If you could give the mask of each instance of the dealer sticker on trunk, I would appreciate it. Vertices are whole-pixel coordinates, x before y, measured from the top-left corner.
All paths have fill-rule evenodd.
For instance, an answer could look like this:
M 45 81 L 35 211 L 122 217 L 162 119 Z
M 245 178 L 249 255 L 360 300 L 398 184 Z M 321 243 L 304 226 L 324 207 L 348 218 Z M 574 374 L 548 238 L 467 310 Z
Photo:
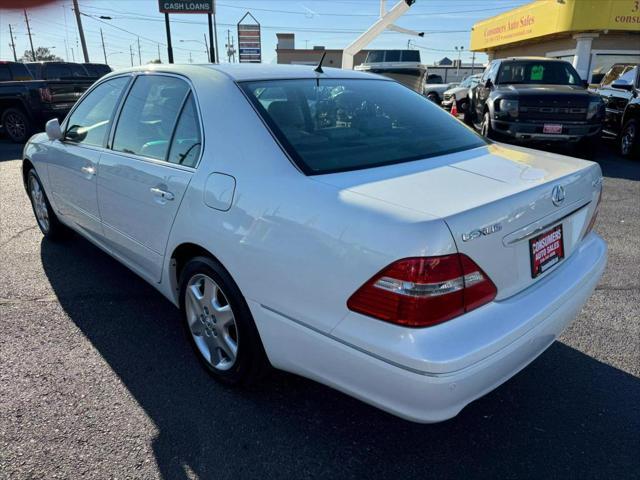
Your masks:
M 529 240 L 531 264 L 531 272 L 532 278 L 535 278 L 549 269 L 561 261 L 564 257 L 564 251 L 562 233 L 562 226 L 561 224 Z

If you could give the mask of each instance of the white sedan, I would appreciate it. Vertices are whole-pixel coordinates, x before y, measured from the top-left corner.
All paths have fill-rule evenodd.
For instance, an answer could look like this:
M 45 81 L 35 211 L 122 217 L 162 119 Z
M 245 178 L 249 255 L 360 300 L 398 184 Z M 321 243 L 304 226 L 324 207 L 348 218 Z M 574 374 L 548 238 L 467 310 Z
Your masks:
M 61 125 L 54 119 L 24 147 L 23 177 L 40 229 L 49 240 L 63 238 L 66 230 L 73 229 L 138 274 L 179 307 L 198 356 L 216 379 L 233 384 L 250 382 L 267 365 L 309 377 L 404 418 L 420 422 L 438 422 L 454 416 L 466 405 L 504 382 L 542 353 L 576 316 L 598 282 L 606 264 L 607 246 L 592 229 L 601 195 L 602 174 L 597 163 L 488 142 L 424 97 L 386 78 L 353 71 L 277 65 L 157 65 L 116 72 L 103 77 L 83 96 Z

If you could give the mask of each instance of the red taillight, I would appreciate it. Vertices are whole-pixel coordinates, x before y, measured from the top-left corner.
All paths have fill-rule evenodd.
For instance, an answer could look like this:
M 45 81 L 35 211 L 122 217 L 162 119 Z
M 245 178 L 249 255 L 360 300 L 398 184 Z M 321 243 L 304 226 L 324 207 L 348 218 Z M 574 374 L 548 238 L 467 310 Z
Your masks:
M 602 190 L 600 190 L 598 194 L 598 196 L 597 203 L 588 225 L 583 236 L 583 238 L 587 236 L 592 230 L 595 224 L 599 210 L 602 198 Z
M 396 324 L 413 327 L 425 327 L 444 322 L 489 302 L 497 295 L 496 287 L 484 272 L 468 257 L 462 253 L 442 256 L 409 258 L 397 261 L 385 268 L 368 281 L 349 298 L 347 305 L 350 310 Z
M 47 87 L 43 88 L 39 88 L 39 92 L 41 100 L 48 103 L 52 102 L 52 97 L 51 90 Z

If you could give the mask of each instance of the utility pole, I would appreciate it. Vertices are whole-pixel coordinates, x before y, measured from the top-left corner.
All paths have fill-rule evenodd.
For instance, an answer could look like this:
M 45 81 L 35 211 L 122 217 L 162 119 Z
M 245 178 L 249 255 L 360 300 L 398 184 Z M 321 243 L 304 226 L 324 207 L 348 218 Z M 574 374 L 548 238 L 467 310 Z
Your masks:
M 15 60 L 17 63 L 17 58 L 16 53 L 14 39 L 12 31 L 12 27 L 10 23 L 9 25 L 9 29 L 11 41 L 10 45 L 12 48 L 14 58 L 14 62 Z
M 205 47 L 206 49 L 207 58 L 210 63 L 213 63 L 210 56 L 210 53 L 207 40 L 206 34 L 203 34 Z
M 215 51 L 218 52 L 218 64 L 219 62 L 220 51 L 218 46 L 217 29 L 216 16 L 215 12 L 215 8 L 214 6 L 213 21 L 214 33 L 215 47 Z
M 158 61 L 159 59 L 160 63 L 162 63 L 161 60 L 160 44 L 158 42 L 157 46 L 158 52 Z
M 140 37 L 137 37 L 138 54 L 139 58 L 139 65 L 141 65 L 141 52 L 140 41 Z
M 192 60 L 192 54 L 190 50 L 189 53 L 189 62 L 190 64 L 193 63 Z
M 472 59 L 471 72 L 472 76 L 474 74 L 475 58 L 475 50 L 472 54 Z
M 168 59 L 168 63 L 172 64 L 174 63 L 171 36 L 169 18 L 169 14 L 165 13 L 165 23 L 167 39 Z
M 30 43 L 32 55 L 32 61 L 37 61 L 34 47 L 33 46 L 32 37 L 29 22 L 27 12 L 25 8 L 24 10 L 24 14 Z
M 132 44 L 131 43 L 129 47 L 130 49 L 130 53 L 131 67 L 135 66 L 133 60 L 134 56 L 132 48 Z
M 215 63 L 216 61 L 216 51 L 214 47 L 214 43 L 213 34 L 214 36 L 213 27 L 212 16 L 209 12 L 209 14 L 207 14 L 208 20 L 209 42 L 209 50 L 211 53 L 210 55 L 211 59 L 211 63 Z
M 231 30 L 227 29 L 227 43 L 226 48 L 227 46 L 227 52 L 228 62 L 231 63 L 231 51 L 232 53 L 231 46 L 230 31 Z
M 102 28 L 100 28 L 101 39 L 103 52 L 104 56 L 104 60 L 105 64 L 108 64 L 107 56 L 105 46 L 103 34 Z
M 84 60 L 85 64 L 90 62 L 87 48 L 83 29 L 82 25 L 81 16 L 77 0 L 73 0 L 73 5 L 77 23 L 80 38 L 83 51 Z
M 75 62 L 75 56 L 73 47 L 70 47 L 71 52 L 72 56 L 72 61 Z

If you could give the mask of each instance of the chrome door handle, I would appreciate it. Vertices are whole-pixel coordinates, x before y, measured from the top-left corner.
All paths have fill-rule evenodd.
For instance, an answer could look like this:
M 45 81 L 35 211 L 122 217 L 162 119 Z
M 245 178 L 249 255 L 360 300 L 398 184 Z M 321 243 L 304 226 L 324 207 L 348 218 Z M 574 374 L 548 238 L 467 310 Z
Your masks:
M 84 173 L 88 175 L 95 175 L 96 171 L 95 167 L 91 166 L 82 166 L 80 170 Z
M 162 198 L 166 200 L 170 201 L 174 200 L 175 197 L 173 193 L 162 189 L 157 187 L 151 187 L 150 190 L 155 196 Z

